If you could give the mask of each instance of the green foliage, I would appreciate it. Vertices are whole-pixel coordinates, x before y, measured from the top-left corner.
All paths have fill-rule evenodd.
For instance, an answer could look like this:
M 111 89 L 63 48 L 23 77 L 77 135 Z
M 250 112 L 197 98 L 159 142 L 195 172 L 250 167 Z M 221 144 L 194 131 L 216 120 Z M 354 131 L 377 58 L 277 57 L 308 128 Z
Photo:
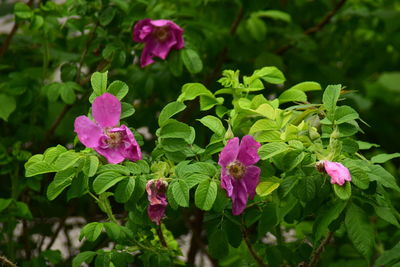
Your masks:
M 399 108 L 399 9 L 396 1 L 229 1 L 182 0 L 172 1 L 71 0 L 55 1 L 0 2 L 0 17 L 12 31 L 0 29 L 0 78 L 0 251 L 20 266 L 81 266 L 85 263 L 96 266 L 193 266 L 201 251 L 216 266 L 256 266 L 263 262 L 269 266 L 290 266 L 309 265 L 316 253 L 319 266 L 398 265 L 399 192 L 397 164 L 400 144 L 397 132 Z M 74 133 L 74 119 L 82 114 L 91 118 L 90 103 L 105 92 L 113 94 L 122 102 L 121 124 L 128 125 L 142 149 L 144 159 L 134 162 L 127 160 L 120 164 L 111 164 L 93 149 L 84 147 Z M 259 150 L 261 175 L 254 195 L 241 216 L 232 216 L 231 201 L 221 184 L 221 169 L 217 156 L 229 139 L 251 134 L 261 145 Z M 146 18 L 172 20 L 183 29 L 185 47 L 180 50 L 172 49 L 165 60 L 156 57 L 153 64 L 141 69 L 138 64 L 146 46 L 132 41 L 132 30 L 139 20 Z M 150 179 L 160 179 L 168 184 L 166 195 L 167 207 L 159 227 L 148 219 L 146 185 Z M 349 169 L 353 181 L 341 185 L 330 185 L 330 177 L 314 168 L 322 160 L 340 162 Z M 73 229 L 81 228 L 80 243 L 67 242 L 61 254 L 52 244 L 60 232 L 67 237 Z M 192 237 L 189 256 L 181 252 L 180 247 L 187 237 Z M 71 217 L 80 218 L 77 224 L 71 225 Z M 322 243 L 325 252 L 316 251 Z

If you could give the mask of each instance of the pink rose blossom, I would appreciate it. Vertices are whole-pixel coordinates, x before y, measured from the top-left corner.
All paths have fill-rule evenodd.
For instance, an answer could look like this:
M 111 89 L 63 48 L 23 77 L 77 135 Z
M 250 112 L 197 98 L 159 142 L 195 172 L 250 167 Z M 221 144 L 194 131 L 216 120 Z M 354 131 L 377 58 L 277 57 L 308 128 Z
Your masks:
M 149 180 L 146 185 L 146 191 L 148 195 L 148 199 L 150 203 L 147 210 L 149 218 L 155 223 L 159 226 L 165 214 L 165 210 L 168 204 L 166 198 L 166 190 L 168 183 L 164 181 L 160 180 Z
M 92 106 L 92 114 L 95 121 L 90 120 L 87 116 L 80 116 L 75 119 L 74 127 L 79 139 L 81 143 L 87 147 L 92 148 L 101 155 L 105 157 L 110 164 L 117 164 L 121 162 L 125 159 L 136 161 L 142 159 L 141 149 L 130 129 L 124 125 L 118 126 L 121 113 L 121 103 L 115 96 L 108 93 L 105 93 L 95 99 Z
M 260 143 L 256 142 L 252 136 L 245 135 L 239 145 L 239 138 L 236 137 L 229 140 L 227 144 L 221 152 L 218 163 L 221 167 L 221 187 L 225 189 L 228 195 L 232 200 L 232 212 L 234 215 L 238 215 L 242 213 L 246 207 L 248 199 L 248 197 L 253 198 L 255 194 L 255 189 L 259 182 L 260 170 L 255 164 L 259 161 L 258 150 Z
M 337 184 L 341 186 L 343 186 L 346 181 L 351 181 L 352 179 L 349 170 L 344 166 L 341 163 L 328 161 L 324 161 L 323 164 L 324 164 L 324 168 L 326 172 L 331 178 L 330 182 L 332 183 L 330 184 Z
M 141 55 L 141 62 L 140 64 L 142 68 L 154 62 L 153 58 L 157 57 L 165 60 L 169 53 L 173 48 L 178 50 L 184 47 L 183 33 L 183 29 L 173 22 L 169 20 L 159 20 L 143 19 L 138 22 L 134 27 L 133 34 L 133 40 L 136 42 L 145 43 L 144 48 Z

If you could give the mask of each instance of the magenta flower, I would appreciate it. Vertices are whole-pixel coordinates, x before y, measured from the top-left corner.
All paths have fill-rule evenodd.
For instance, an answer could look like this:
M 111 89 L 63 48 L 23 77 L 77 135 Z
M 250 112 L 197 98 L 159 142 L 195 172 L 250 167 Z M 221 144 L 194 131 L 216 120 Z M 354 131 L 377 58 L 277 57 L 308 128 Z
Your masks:
M 149 218 L 159 226 L 162 218 L 163 219 L 167 205 L 166 195 L 166 191 L 168 184 L 167 182 L 160 180 L 149 180 L 146 185 L 146 191 L 148 195 L 148 199 L 150 203 L 147 210 Z
M 91 120 L 86 116 L 80 116 L 75 119 L 74 126 L 76 132 L 81 143 L 87 147 L 92 148 L 107 159 L 108 163 L 117 164 L 121 162 L 125 159 L 136 161 L 142 159 L 141 149 L 129 128 L 124 125 L 118 126 L 121 113 L 121 103 L 115 96 L 105 92 L 104 94 L 96 98 L 92 105 L 92 114 L 95 122 Z
M 172 48 L 178 50 L 184 47 L 183 33 L 183 29 L 173 22 L 169 20 L 159 20 L 143 19 L 138 22 L 134 27 L 133 36 L 133 40 L 136 42 L 145 43 L 144 48 L 141 55 L 141 66 L 142 68 L 154 62 L 153 57 L 157 57 L 165 60 Z
M 337 185 L 343 186 L 346 181 L 351 181 L 352 179 L 349 170 L 344 166 L 341 163 L 328 161 L 323 161 L 325 171 L 331 178 L 330 182 L 332 183 L 330 184 L 339 184 Z
M 252 165 L 259 161 L 259 157 L 257 152 L 260 145 L 260 143 L 256 142 L 252 136 L 247 135 L 242 138 L 239 146 L 239 138 L 236 137 L 229 140 L 227 144 L 221 152 L 218 163 L 221 167 L 221 187 L 225 189 L 228 195 L 232 200 L 232 212 L 235 216 L 241 214 L 246 207 L 248 197 L 253 198 L 255 194 L 256 187 L 259 183 L 260 169 L 256 166 Z

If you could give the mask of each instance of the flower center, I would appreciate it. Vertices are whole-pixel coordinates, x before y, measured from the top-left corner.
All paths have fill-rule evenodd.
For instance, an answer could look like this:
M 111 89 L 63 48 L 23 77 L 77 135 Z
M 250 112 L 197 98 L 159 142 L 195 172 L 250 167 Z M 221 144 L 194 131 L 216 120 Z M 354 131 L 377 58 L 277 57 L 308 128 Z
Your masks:
M 118 147 L 121 143 L 123 138 L 121 132 L 108 132 L 107 134 L 108 138 L 106 140 L 107 145 L 111 148 L 113 148 Z
M 240 162 L 239 161 L 235 161 L 231 163 L 227 166 L 227 168 L 229 175 L 230 175 L 236 179 L 242 179 L 246 171 L 246 166 Z
M 170 30 L 169 26 L 163 26 L 161 27 L 155 27 L 152 33 L 155 39 L 156 39 L 160 42 L 163 42 L 167 40 L 170 34 Z

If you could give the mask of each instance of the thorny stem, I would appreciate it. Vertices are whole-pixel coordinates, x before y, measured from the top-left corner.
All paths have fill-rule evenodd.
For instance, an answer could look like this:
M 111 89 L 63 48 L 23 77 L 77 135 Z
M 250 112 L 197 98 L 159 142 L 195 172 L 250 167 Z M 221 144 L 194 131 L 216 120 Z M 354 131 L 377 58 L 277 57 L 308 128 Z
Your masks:
M 346 0 L 340 0 L 336 5 L 331 11 L 326 14 L 320 22 L 313 26 L 307 29 L 303 32 L 306 35 L 311 35 L 321 30 L 329 23 L 334 15 L 339 11 L 341 7 L 345 4 Z M 285 53 L 295 45 L 293 43 L 281 47 L 274 52 L 279 55 L 283 55 Z
M 243 238 L 248 249 L 250 253 L 254 259 L 258 264 L 258 265 L 263 267 L 267 267 L 268 265 L 263 262 L 263 260 L 257 253 L 254 249 L 249 238 L 249 234 L 248 230 L 245 226 L 243 216 L 242 218 L 242 232 Z
M 12 262 L 4 256 L 0 256 L 0 263 L 4 264 L 11 267 L 18 267 L 17 265 Z
M 162 246 L 166 248 L 168 247 L 162 231 L 161 226 L 162 225 L 158 225 L 156 228 L 156 231 L 159 239 Z
M 321 242 L 317 249 L 313 252 L 310 262 L 306 267 L 312 267 L 316 266 L 319 260 L 321 254 L 324 250 L 325 247 L 331 240 L 333 238 L 334 232 L 329 232 L 328 236 Z

